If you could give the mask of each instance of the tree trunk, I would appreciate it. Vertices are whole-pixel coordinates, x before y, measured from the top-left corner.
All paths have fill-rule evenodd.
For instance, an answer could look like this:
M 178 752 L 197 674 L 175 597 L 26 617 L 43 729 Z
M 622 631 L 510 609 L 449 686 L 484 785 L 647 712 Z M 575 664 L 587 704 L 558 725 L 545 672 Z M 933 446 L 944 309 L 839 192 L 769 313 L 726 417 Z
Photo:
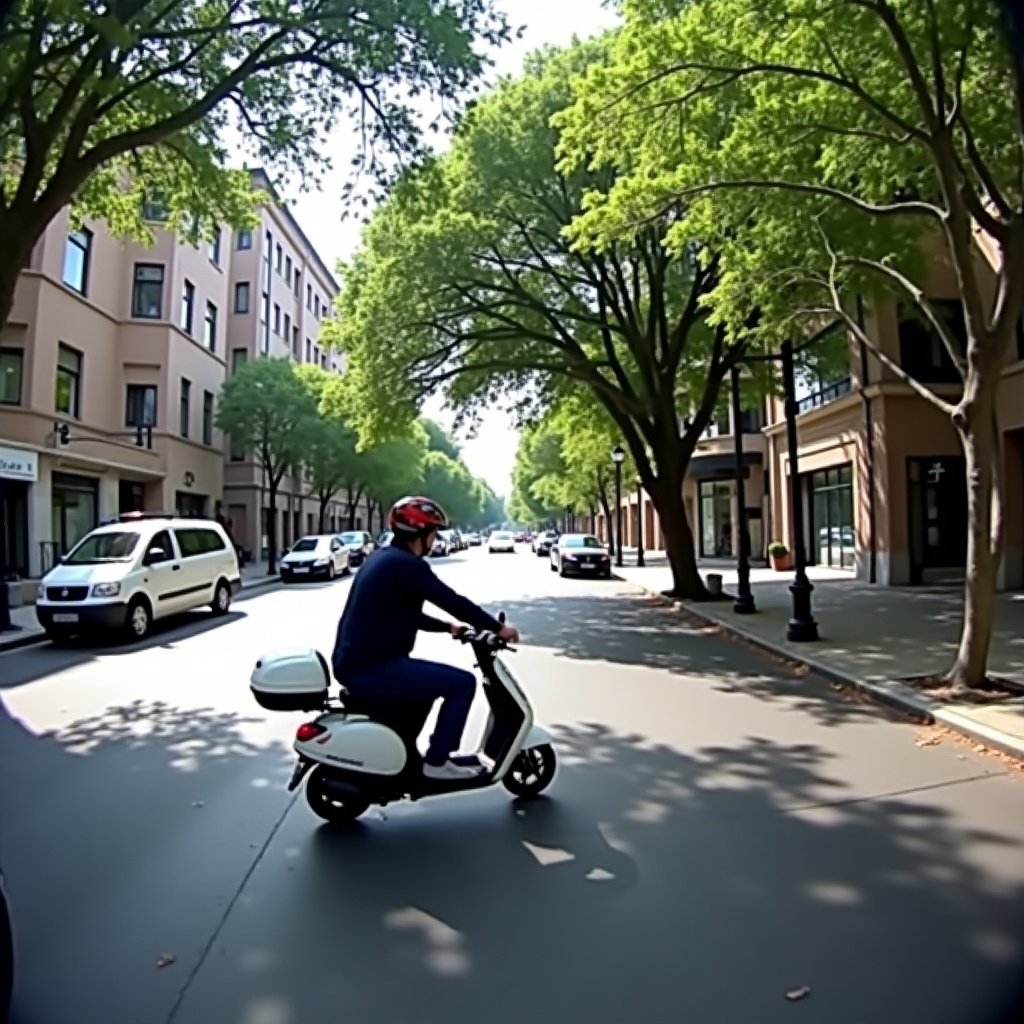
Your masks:
M 275 575 L 278 553 L 278 547 L 276 515 L 276 503 L 279 480 L 275 478 L 274 474 L 270 474 L 268 482 L 268 497 L 269 507 L 268 511 L 267 534 L 268 564 L 267 575 Z
M 994 373 L 992 383 L 987 380 L 975 385 L 980 394 L 958 427 L 965 454 L 967 479 L 968 531 L 963 616 L 960 640 L 955 660 L 943 681 L 954 689 L 978 688 L 986 681 L 989 655 L 994 622 L 997 577 L 1002 555 L 1001 456 L 1001 435 L 996 414 L 995 395 L 998 378 Z
M 614 525 L 612 516 L 611 503 L 602 489 L 600 500 L 601 509 L 603 513 L 605 521 L 605 531 L 606 536 L 602 538 L 611 550 L 614 544 L 613 535 Z
M 326 531 L 326 516 L 328 504 L 330 500 L 330 495 L 324 496 L 322 493 L 319 498 L 318 523 L 318 532 L 323 535 Z
M 658 514 L 672 573 L 672 587 L 665 595 L 681 599 L 702 601 L 712 599 L 698 570 L 693 533 L 689 524 L 682 492 L 682 475 L 666 474 L 648 492 Z

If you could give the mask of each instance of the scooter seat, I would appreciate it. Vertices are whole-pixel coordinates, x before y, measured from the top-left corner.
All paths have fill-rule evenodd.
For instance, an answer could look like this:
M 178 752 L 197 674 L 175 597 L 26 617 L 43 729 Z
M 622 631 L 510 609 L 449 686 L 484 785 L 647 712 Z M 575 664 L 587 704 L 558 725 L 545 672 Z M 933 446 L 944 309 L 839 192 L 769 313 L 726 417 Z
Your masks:
M 402 701 L 388 700 L 364 694 L 355 695 L 344 688 L 341 693 L 342 705 L 347 713 L 355 715 L 364 715 L 373 720 L 394 730 L 406 741 L 414 741 L 422 730 L 432 707 L 433 701 L 428 702 L 411 700 Z

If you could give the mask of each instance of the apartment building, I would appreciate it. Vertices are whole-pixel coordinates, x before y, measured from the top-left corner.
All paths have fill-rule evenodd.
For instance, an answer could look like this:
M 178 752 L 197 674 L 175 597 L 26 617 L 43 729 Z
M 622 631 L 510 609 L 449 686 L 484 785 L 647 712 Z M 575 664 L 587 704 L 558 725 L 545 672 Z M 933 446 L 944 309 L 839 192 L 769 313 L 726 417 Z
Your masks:
M 228 280 L 224 231 L 211 243 L 194 246 L 159 228 L 162 212 L 154 205 L 145 211 L 158 230 L 151 249 L 113 238 L 99 222 L 73 230 L 66 212 L 58 214 L 36 246 L 17 286 L 12 315 L 0 339 L 0 469 L 6 561 L 20 576 L 38 576 L 100 521 L 136 509 L 169 509 L 185 515 L 211 515 L 223 489 L 222 439 L 214 424 L 216 398 L 226 371 Z
M 330 316 L 339 285 L 263 171 L 253 171 L 254 184 L 273 200 L 261 208 L 258 228 L 234 232 L 230 239 L 230 309 L 228 320 L 229 373 L 251 359 L 263 357 L 289 357 L 297 363 L 318 365 L 331 372 L 343 371 L 342 355 L 324 348 L 320 335 L 323 321 Z M 266 549 L 270 519 L 265 472 L 252 453 L 229 446 L 224 482 L 224 502 L 238 542 L 252 553 Z M 299 471 L 284 476 L 279 489 L 275 514 L 280 546 L 285 548 L 304 533 L 315 531 L 318 524 L 318 504 L 309 494 L 309 483 Z M 347 529 L 348 512 L 340 494 L 327 510 L 327 529 Z M 364 503 L 357 511 L 353 526 L 362 530 L 369 517 Z
M 817 360 L 797 359 L 799 492 L 804 522 L 803 544 L 809 564 L 834 567 L 865 581 L 886 585 L 919 585 L 962 578 L 966 561 L 967 504 L 965 458 L 950 419 L 913 391 L 843 329 L 836 329 L 820 343 Z M 794 547 L 789 462 L 783 401 L 772 396 L 761 411 L 742 414 L 745 492 L 753 559 L 764 559 L 768 543 L 776 539 Z M 739 547 L 732 422 L 725 416 L 702 439 L 684 485 L 684 496 L 699 558 L 733 560 Z M 1000 585 L 1007 590 L 1024 586 L 1024 333 L 1022 329 L 1004 367 L 998 403 L 1003 436 L 1006 542 Z M 959 377 L 938 334 L 906 305 L 890 303 L 857 310 L 860 326 L 886 356 L 940 396 L 954 401 L 962 389 Z M 963 314 L 949 260 L 935 254 L 930 264 L 925 290 L 954 333 L 964 334 Z M 650 499 L 643 498 L 644 542 L 650 548 L 664 543 Z M 625 543 L 637 543 L 638 497 L 624 498 Z M 979 245 L 979 265 L 988 267 L 989 254 Z

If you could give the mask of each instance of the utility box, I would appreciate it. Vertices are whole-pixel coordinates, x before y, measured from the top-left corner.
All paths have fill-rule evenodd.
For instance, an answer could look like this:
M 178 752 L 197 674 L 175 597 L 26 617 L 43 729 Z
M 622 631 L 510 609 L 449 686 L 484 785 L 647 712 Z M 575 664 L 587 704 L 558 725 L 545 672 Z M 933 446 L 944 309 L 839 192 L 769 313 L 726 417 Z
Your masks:
M 710 594 L 714 597 L 721 597 L 723 586 L 723 576 L 718 573 L 707 573 L 705 580 L 706 586 Z

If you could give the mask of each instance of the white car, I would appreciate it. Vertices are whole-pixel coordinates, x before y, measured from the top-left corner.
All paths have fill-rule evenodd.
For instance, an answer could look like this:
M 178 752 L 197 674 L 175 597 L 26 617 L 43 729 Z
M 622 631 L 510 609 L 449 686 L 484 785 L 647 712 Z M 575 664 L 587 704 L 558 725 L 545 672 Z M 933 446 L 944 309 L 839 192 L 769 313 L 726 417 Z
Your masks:
M 431 557 L 447 557 L 451 552 L 450 542 L 443 531 L 436 533 L 430 553 Z
M 233 595 L 242 587 L 237 555 L 224 529 L 213 520 L 175 518 L 164 513 L 140 513 L 123 514 L 116 522 L 99 527 L 84 537 L 39 583 L 35 615 L 50 639 L 58 642 L 73 635 L 108 630 L 124 631 L 130 639 L 144 639 L 155 620 L 209 604 L 215 615 L 226 615 Z
M 279 569 L 282 582 L 302 582 L 317 578 L 330 580 L 350 573 L 350 553 L 342 538 L 332 535 L 309 535 L 299 539 L 281 559 Z
M 493 531 L 488 538 L 487 549 L 489 553 L 497 553 L 501 552 L 510 553 L 515 553 L 515 539 L 513 534 L 508 531 Z

